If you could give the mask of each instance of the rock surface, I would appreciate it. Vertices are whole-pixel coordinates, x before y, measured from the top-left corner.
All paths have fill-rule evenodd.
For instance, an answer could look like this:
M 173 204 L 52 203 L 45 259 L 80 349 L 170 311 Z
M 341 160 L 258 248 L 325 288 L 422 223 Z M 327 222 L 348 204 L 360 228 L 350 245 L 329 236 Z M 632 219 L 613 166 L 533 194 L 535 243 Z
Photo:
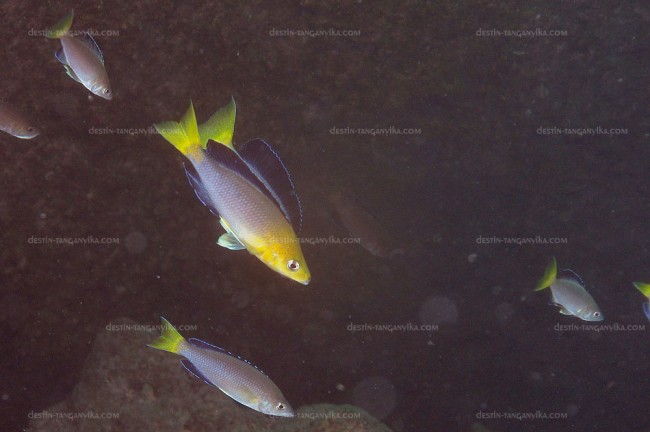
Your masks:
M 168 431 L 172 432 L 221 431 L 237 432 L 260 431 L 289 432 L 293 431 L 390 432 L 390 429 L 364 411 L 351 405 L 339 405 L 319 404 L 300 407 L 295 418 L 287 419 L 269 417 L 239 405 L 221 392 L 193 378 L 182 369 L 176 356 L 147 348 L 146 344 L 157 337 L 158 331 L 154 328 L 138 324 L 130 319 L 122 318 L 114 322 L 97 336 L 91 353 L 82 371 L 79 383 L 67 399 L 43 411 L 30 413 L 29 432 L 115 431 L 126 432 Z

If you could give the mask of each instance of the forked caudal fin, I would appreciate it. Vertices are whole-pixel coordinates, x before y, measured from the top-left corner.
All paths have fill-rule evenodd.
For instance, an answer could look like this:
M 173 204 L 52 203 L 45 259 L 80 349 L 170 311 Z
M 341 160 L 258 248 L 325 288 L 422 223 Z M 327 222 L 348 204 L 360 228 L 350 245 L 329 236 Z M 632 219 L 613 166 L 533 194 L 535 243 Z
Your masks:
M 216 112 L 205 123 L 198 125 L 192 102 L 180 122 L 170 121 L 159 123 L 154 125 L 157 131 L 167 140 L 171 143 L 184 155 L 195 154 L 201 149 L 206 149 L 208 141 L 212 140 L 228 147 L 234 150 L 232 143 L 236 111 L 236 106 L 233 98 L 230 103 Z

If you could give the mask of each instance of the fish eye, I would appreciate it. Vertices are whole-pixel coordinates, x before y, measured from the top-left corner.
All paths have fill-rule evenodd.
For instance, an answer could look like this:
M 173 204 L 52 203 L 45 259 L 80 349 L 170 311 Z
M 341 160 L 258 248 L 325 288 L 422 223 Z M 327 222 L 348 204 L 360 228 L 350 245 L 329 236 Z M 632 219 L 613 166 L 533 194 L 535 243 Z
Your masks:
M 105 94 L 109 94 L 110 93 L 110 89 L 106 88 L 103 90 L 104 95 Z
M 300 266 L 299 262 L 295 260 L 291 259 L 292 260 L 289 260 L 287 264 L 287 268 L 292 271 L 296 271 L 299 270 Z
M 280 402 L 276 405 L 276 409 L 281 411 L 285 409 L 285 408 L 284 404 Z
M 595 317 L 600 317 L 601 315 L 601 313 L 599 312 L 594 312 L 593 315 Z
M 34 131 L 34 128 L 30 126 L 30 127 L 27 128 L 27 131 L 30 132 Z

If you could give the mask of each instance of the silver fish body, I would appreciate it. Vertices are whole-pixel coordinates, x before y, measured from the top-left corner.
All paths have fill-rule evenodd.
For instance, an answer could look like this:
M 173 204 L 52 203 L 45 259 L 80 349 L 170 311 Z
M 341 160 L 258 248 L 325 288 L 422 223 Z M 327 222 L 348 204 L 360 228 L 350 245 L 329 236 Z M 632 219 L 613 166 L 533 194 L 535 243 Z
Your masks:
M 67 73 L 94 94 L 108 100 L 112 100 L 112 92 L 109 81 L 108 75 L 105 69 L 104 64 L 103 57 L 96 44 L 90 35 L 86 34 L 80 37 L 66 36 L 61 37 L 60 40 L 62 47 L 61 51 L 57 53 L 57 59 L 66 66 Z
M 189 371 L 218 388 L 234 400 L 250 408 L 269 415 L 288 417 L 294 416 L 293 410 L 282 394 L 280 390 L 264 373 L 248 363 L 218 348 L 197 339 L 191 339 L 180 343 L 178 354 L 188 359 L 182 363 Z
M 272 237 L 277 231 L 279 226 L 288 231 L 290 225 L 281 211 L 273 201 L 245 178 L 210 158 L 204 158 L 199 161 L 192 160 L 193 165 L 198 173 L 213 204 L 221 218 L 227 221 L 233 232 L 237 234 L 241 241 L 254 246 L 258 237 Z
M 25 139 L 31 139 L 39 135 L 40 131 L 27 119 L 24 116 L 9 105 L 3 102 L 0 102 L 0 130 L 8 133 L 18 138 Z
M 591 296 L 580 282 L 572 278 L 558 278 L 550 286 L 552 296 L 551 301 L 560 307 L 560 312 L 566 315 L 572 315 L 586 321 L 602 321 L 604 317 L 593 297 Z

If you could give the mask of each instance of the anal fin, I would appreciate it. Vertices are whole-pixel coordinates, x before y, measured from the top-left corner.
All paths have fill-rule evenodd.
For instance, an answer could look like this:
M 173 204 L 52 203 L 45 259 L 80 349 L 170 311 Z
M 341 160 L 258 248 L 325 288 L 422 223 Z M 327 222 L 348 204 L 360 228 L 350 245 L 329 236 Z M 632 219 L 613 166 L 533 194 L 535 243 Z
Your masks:
M 211 199 L 207 190 L 201 181 L 198 173 L 193 166 L 184 163 L 184 167 L 187 178 L 195 193 L 197 197 L 205 206 L 209 208 L 212 213 L 216 216 L 218 216 L 218 212 L 213 203 Z
M 243 250 L 247 248 L 231 233 L 225 233 L 220 236 L 217 242 L 218 245 L 231 250 Z
M 181 363 L 186 370 L 195 377 L 205 382 L 205 383 L 214 387 L 216 387 L 213 383 L 208 380 L 190 361 L 186 359 L 181 359 Z
M 74 80 L 80 83 L 81 83 L 81 81 L 77 76 L 70 66 L 66 64 L 64 64 L 64 67 L 67 74 L 69 76 Z
M 225 219 L 221 217 L 219 222 L 226 232 L 218 239 L 217 244 L 228 249 L 233 250 L 242 250 L 247 248 L 243 244 L 235 234 L 232 229 L 228 223 Z

